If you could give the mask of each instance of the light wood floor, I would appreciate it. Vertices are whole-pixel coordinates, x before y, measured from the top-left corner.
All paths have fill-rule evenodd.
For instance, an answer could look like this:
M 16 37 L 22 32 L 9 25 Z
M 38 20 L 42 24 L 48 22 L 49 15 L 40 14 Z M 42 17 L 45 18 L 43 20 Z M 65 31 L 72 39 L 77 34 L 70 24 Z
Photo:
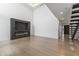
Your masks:
M 57 55 L 62 56 L 66 55 L 70 56 L 75 55 L 73 56 L 78 55 L 79 55 L 79 41 L 75 41 L 73 42 L 69 40 L 65 40 L 63 41 L 59 39 L 59 40 L 47 38 L 39 37 L 30 36 L 32 37 L 27 37 L 14 40 L 2 42 L 0 42 L 0 55 L 5 56 L 9 55 L 10 56 L 59 56 Z

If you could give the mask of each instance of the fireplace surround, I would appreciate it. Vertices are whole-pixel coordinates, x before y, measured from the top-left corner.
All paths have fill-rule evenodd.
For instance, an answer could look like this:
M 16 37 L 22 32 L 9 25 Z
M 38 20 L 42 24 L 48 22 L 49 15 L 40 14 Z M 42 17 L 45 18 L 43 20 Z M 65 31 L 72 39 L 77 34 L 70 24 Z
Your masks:
M 11 25 L 11 40 L 18 38 L 29 36 L 30 36 L 30 22 L 29 21 L 25 21 L 13 18 L 11 18 L 11 23 L 10 21 Z

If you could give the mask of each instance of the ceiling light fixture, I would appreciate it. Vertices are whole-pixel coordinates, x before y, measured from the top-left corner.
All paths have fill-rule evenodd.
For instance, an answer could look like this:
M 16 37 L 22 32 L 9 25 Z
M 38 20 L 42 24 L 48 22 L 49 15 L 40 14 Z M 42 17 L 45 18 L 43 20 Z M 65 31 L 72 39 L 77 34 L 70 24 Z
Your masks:
M 60 12 L 60 14 L 63 14 L 63 12 Z

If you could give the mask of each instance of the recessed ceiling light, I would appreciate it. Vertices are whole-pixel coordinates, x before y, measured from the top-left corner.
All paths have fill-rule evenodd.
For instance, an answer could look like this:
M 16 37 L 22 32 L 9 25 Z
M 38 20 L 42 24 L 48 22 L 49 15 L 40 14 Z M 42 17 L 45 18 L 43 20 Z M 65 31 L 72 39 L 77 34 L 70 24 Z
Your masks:
M 63 14 L 63 12 L 60 12 L 60 14 Z

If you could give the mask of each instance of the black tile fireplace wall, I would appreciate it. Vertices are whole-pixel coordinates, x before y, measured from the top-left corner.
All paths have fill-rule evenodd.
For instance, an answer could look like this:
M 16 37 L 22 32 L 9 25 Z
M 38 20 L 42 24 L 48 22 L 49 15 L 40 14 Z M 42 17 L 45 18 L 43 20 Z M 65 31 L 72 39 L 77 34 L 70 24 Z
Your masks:
M 30 36 L 30 22 L 29 21 L 25 21 L 13 18 L 11 18 L 11 40 L 18 38 L 29 36 Z

